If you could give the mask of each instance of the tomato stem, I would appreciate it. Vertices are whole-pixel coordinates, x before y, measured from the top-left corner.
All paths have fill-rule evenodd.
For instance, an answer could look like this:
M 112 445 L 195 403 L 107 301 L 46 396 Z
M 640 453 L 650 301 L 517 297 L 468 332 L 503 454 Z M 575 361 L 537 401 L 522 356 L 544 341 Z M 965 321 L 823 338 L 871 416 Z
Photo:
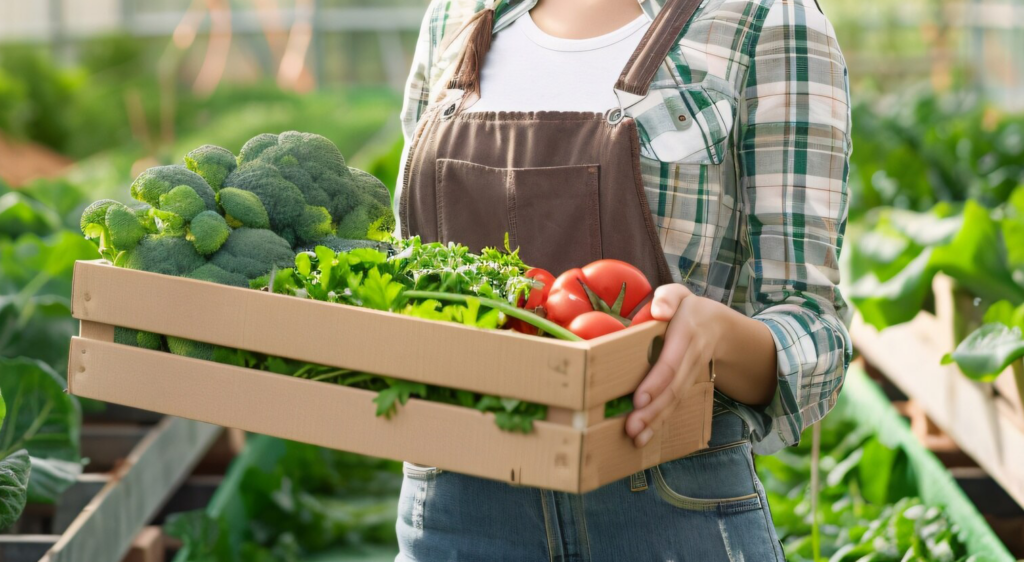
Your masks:
M 434 291 L 408 290 L 403 294 L 409 299 L 431 299 L 442 301 L 466 303 L 473 299 L 479 301 L 481 305 L 497 310 L 511 317 L 516 318 L 552 335 L 559 339 L 570 341 L 582 341 L 582 339 L 567 329 L 551 321 L 525 310 L 503 301 L 483 297 Z

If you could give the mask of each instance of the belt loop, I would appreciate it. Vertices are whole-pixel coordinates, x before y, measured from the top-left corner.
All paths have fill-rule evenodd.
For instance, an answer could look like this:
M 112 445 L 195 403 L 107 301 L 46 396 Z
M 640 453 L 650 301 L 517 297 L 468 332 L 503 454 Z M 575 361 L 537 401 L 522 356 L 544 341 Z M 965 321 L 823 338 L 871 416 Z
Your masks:
M 631 492 L 640 492 L 648 489 L 648 485 L 646 473 L 646 470 L 642 470 L 631 475 L 630 480 L 630 484 Z

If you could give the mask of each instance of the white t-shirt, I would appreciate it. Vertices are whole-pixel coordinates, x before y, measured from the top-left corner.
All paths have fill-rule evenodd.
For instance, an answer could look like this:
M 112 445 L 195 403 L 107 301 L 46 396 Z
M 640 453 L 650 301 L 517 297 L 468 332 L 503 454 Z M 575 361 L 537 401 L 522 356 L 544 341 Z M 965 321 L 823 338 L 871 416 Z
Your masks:
M 651 23 L 647 15 L 643 14 L 628 24 L 607 34 L 587 39 L 568 39 L 555 37 L 542 31 L 527 13 L 516 20 L 507 28 L 495 34 L 482 68 L 480 98 L 465 111 L 530 111 L 543 110 L 604 112 L 618 105 L 613 88 L 623 68 Z

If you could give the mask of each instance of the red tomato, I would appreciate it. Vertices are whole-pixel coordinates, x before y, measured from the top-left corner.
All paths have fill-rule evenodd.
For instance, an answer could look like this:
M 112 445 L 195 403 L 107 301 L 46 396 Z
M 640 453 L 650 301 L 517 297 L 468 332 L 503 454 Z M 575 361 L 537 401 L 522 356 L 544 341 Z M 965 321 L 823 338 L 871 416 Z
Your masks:
M 632 319 L 631 325 L 637 325 L 646 322 L 654 320 L 651 314 L 651 302 L 649 302 L 639 309 Z
M 555 280 L 554 276 L 549 272 L 541 268 L 532 268 L 525 273 L 525 277 L 535 280 L 543 284 L 543 288 L 531 287 L 529 299 L 521 307 L 531 310 L 543 305 L 547 299 Z
M 563 273 L 554 281 L 551 292 L 567 292 L 574 295 L 583 300 L 589 300 L 585 290 L 580 282 L 587 283 L 582 269 L 578 268 L 573 268 Z
M 635 307 L 639 303 L 650 294 L 652 288 L 645 275 L 636 267 L 623 261 L 611 259 L 601 259 L 582 268 L 582 272 L 588 286 L 594 293 L 610 306 L 614 304 L 625 283 L 625 297 L 619 314 L 624 317 L 628 317 Z
M 581 314 L 574 319 L 567 327 L 573 333 L 582 338 L 587 340 L 595 338 L 624 329 L 625 326 L 619 321 L 607 313 L 596 311 L 592 311 Z
M 569 291 L 555 291 L 553 290 L 544 306 L 549 320 L 564 326 L 566 325 L 582 314 L 593 311 L 592 305 L 589 299 L 585 295 L 581 297 L 574 293 Z
M 533 335 L 538 335 L 538 329 L 534 326 L 528 323 L 515 318 L 508 318 L 507 325 L 510 329 L 524 334 Z

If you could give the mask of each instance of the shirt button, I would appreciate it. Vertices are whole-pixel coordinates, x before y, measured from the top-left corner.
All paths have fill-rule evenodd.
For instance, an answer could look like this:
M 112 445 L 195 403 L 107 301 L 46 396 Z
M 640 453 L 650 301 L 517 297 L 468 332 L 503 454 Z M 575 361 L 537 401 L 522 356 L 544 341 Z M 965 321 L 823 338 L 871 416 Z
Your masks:
M 681 122 L 685 122 L 687 118 L 686 117 L 685 115 L 680 115 L 679 114 L 678 119 Z

